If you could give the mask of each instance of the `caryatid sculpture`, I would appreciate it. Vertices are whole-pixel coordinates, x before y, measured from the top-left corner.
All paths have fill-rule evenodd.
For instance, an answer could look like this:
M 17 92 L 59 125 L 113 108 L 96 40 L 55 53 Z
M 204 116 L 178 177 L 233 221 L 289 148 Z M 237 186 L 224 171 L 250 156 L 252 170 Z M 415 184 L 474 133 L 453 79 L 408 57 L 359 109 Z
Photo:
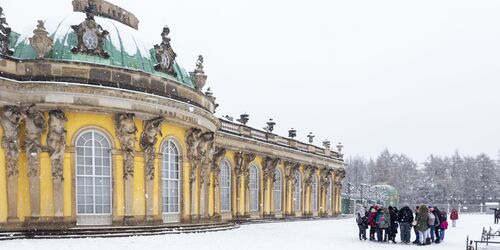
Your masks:
M 132 113 L 117 113 L 113 118 L 117 136 L 121 146 L 124 156 L 124 175 L 125 181 L 134 176 L 134 165 L 135 147 L 137 127 L 136 126 L 134 120 L 135 115 Z
M 200 139 L 199 135 L 202 133 L 201 129 L 196 128 L 192 128 L 186 132 L 187 155 L 187 157 L 190 163 L 191 168 L 190 175 L 190 183 L 192 184 L 196 179 L 196 175 L 197 163 L 199 158 L 198 153 L 198 144 L 200 143 Z
M 220 163 L 222 159 L 225 155 L 226 151 L 226 149 L 221 147 L 215 147 L 214 149 L 214 153 L 212 161 L 213 161 L 211 170 L 212 170 L 214 178 L 214 187 L 218 187 L 219 185 L 219 179 L 220 167 Z
M 24 141 L 26 153 L 28 160 L 28 176 L 33 177 L 38 175 L 39 163 L 39 155 L 41 151 L 42 147 L 41 140 L 41 135 L 46 131 L 47 127 L 44 114 L 36 109 L 34 103 L 27 108 L 26 113 L 26 128 Z
M 53 110 L 49 112 L 48 129 L 49 131 L 47 137 L 47 146 L 50 158 L 51 158 L 52 176 L 53 180 L 62 181 L 63 179 L 63 165 L 64 155 L 66 143 L 66 132 L 65 125 L 68 120 L 65 115 L 63 111 L 59 110 Z
M 7 160 L 7 176 L 9 177 L 14 176 L 18 174 L 18 164 L 20 149 L 19 135 L 20 133 L 20 125 L 25 116 L 19 107 L 15 106 L 5 106 L 2 111 L 1 118 L 0 122 L 3 130 L 2 141 L 2 146 L 6 152 L 5 156 Z
M 165 120 L 163 117 L 158 117 L 150 120 L 144 121 L 144 129 L 141 135 L 140 140 L 140 145 L 144 152 L 145 164 L 145 175 L 147 180 L 154 180 L 154 172 L 155 152 L 156 154 L 155 146 L 158 140 L 157 137 L 158 135 L 162 136 L 161 125 Z

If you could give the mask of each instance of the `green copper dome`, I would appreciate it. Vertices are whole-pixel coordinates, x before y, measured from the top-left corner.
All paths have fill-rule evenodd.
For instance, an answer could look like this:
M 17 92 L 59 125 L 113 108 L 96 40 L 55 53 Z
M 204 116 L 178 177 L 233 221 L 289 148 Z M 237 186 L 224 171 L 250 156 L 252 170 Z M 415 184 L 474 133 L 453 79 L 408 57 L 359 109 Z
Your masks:
M 76 61 L 105 65 L 140 71 L 156 75 L 176 81 L 191 88 L 195 88 L 195 85 L 190 75 L 174 61 L 173 67 L 177 76 L 175 77 L 155 70 L 154 66 L 158 63 L 155 54 L 152 44 L 144 42 L 139 35 L 139 31 L 120 23 L 110 19 L 95 17 L 95 21 L 110 33 L 104 41 L 104 50 L 111 56 L 106 59 L 101 57 L 72 52 L 71 49 L 77 45 L 77 37 L 71 26 L 79 24 L 85 20 L 85 14 L 75 12 L 70 14 L 61 21 L 55 22 L 51 20 L 46 20 L 45 25 L 46 29 L 49 33 L 54 43 L 52 51 L 45 55 L 45 59 Z M 25 34 L 17 33 L 15 25 L 10 37 L 11 47 L 14 51 L 13 57 L 21 59 L 35 59 L 37 55 L 29 43 L 29 38 L 34 34 L 30 31 Z M 161 36 L 149 39 L 161 42 Z M 35 29 L 35 24 L 31 29 Z

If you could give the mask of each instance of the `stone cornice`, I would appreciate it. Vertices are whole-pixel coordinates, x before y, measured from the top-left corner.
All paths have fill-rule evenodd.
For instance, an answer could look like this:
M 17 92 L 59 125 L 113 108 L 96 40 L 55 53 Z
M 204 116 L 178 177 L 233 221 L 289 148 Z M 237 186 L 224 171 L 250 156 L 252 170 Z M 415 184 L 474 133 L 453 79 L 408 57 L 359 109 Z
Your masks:
M 137 119 L 146 120 L 160 116 L 164 117 L 167 121 L 188 127 L 196 126 L 205 128 L 210 131 L 215 131 L 220 125 L 219 120 L 211 113 L 199 107 L 173 99 L 141 92 L 136 92 L 120 89 L 114 89 L 96 86 L 91 86 L 80 84 L 76 84 L 53 82 L 20 82 L 0 77 L 0 106 L 7 105 L 29 103 L 36 103 L 38 108 L 43 111 L 59 108 L 69 111 L 73 110 L 100 113 L 135 112 Z
M 173 80 L 157 76 L 141 71 L 134 70 L 106 65 L 100 65 L 83 62 L 56 60 L 35 60 L 33 59 L 21 60 L 5 56 L 0 56 L 0 76 L 10 79 L 23 82 L 53 81 L 69 83 L 78 83 L 91 86 L 104 86 L 117 89 L 136 91 L 169 98 L 177 100 L 197 106 L 210 112 L 214 112 L 216 106 L 211 99 L 199 91 L 183 85 Z

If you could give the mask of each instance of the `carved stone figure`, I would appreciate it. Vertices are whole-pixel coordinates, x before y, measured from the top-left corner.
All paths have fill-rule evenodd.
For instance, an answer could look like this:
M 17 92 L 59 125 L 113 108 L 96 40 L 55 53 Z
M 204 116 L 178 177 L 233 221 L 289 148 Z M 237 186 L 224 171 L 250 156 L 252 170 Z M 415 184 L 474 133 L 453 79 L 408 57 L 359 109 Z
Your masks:
M 194 71 L 192 72 L 190 72 L 191 77 L 193 78 L 196 85 L 196 89 L 201 90 L 202 90 L 206 83 L 207 77 L 208 76 L 204 74 L 203 67 L 204 69 L 203 64 L 204 60 L 202 55 L 199 55 L 196 63 L 196 67 Z
M 2 111 L 1 118 L 0 122 L 3 130 L 2 139 L 2 146 L 4 149 L 6 154 L 5 157 L 7 161 L 7 177 L 18 175 L 18 164 L 20 149 L 19 137 L 20 131 L 20 125 L 23 119 L 24 119 L 24 115 L 19 107 L 15 106 L 5 106 Z
M 300 163 L 296 163 L 291 161 L 286 161 L 284 162 L 285 170 L 285 179 L 288 181 L 292 181 L 295 175 L 295 173 L 300 167 Z
M 201 129 L 196 128 L 192 128 L 186 132 L 187 155 L 187 157 L 190 162 L 191 167 L 190 176 L 190 183 L 193 183 L 196 179 L 196 172 L 198 165 L 199 158 L 198 151 L 198 144 L 200 143 L 200 139 Z
M 329 186 L 331 181 L 331 177 L 333 170 L 331 169 L 322 169 L 320 173 L 320 184 L 323 189 L 323 190 L 327 190 Z
M 214 151 L 212 167 L 211 169 L 214 174 L 214 186 L 217 187 L 219 186 L 219 180 L 220 166 L 220 162 L 225 155 L 226 151 L 226 149 L 221 147 L 215 147 Z
M 117 136 L 121 146 L 124 156 L 124 177 L 127 181 L 129 178 L 133 178 L 134 174 L 134 163 L 135 147 L 137 128 L 135 124 L 134 119 L 135 115 L 132 113 L 117 113 L 113 118 Z
M 346 176 L 346 172 L 344 168 L 337 168 L 335 172 L 336 176 L 338 176 L 341 180 L 345 178 Z
M 90 55 L 98 56 L 106 59 L 110 57 L 109 53 L 104 50 L 104 41 L 109 32 L 105 30 L 103 30 L 101 26 L 95 22 L 94 17 L 96 5 L 89 1 L 89 6 L 85 9 L 87 16 L 86 20 L 78 25 L 72 25 L 71 27 L 75 32 L 77 36 L 78 43 L 76 47 L 72 48 L 72 53 L 82 53 Z
M 28 107 L 26 111 L 26 128 L 24 142 L 26 153 L 28 160 L 28 177 L 36 176 L 38 175 L 39 161 L 39 155 L 41 151 L 42 147 L 41 140 L 41 135 L 46 131 L 47 127 L 44 116 L 43 112 L 37 111 L 34 104 Z
M 281 161 L 282 160 L 278 158 L 274 158 L 271 163 L 271 169 L 270 178 L 272 182 L 273 185 L 276 181 L 276 170 L 278 166 Z
M 154 66 L 155 70 L 169 74 L 175 77 L 177 75 L 173 67 L 175 59 L 177 55 L 173 50 L 170 44 L 170 40 L 171 40 L 168 36 L 170 32 L 169 26 L 165 26 L 161 34 L 162 39 L 162 43 L 159 45 L 153 45 L 156 52 L 156 58 L 158 63 Z
M 280 163 L 280 159 L 278 158 L 274 158 L 267 156 L 263 159 L 262 164 L 263 172 L 263 176 L 265 184 L 264 187 L 266 191 L 268 187 L 267 183 L 271 180 L 274 185 L 275 181 L 275 175 L 276 169 L 279 163 Z
M 187 150 L 187 158 L 191 160 L 196 160 L 198 155 L 197 154 L 197 150 L 199 142 L 199 136 L 201 133 L 201 129 L 196 128 L 192 128 L 186 132 L 186 143 L 188 147 Z
M 250 170 L 250 165 L 249 165 L 254 159 L 255 161 L 256 155 L 253 153 L 245 153 L 243 159 L 243 166 L 244 172 L 243 172 L 245 180 L 245 189 L 248 190 L 249 190 L 249 186 L 250 182 L 249 180 Z
M 3 8 L 0 7 L 0 54 L 7 55 L 12 55 L 13 51 L 9 48 L 10 44 L 10 40 L 9 38 L 11 33 L 11 29 L 7 24 L 5 16 L 3 12 Z
M 234 157 L 235 165 L 235 173 L 237 185 L 237 187 L 239 187 L 241 183 L 241 178 L 243 174 L 243 153 L 241 152 L 236 152 Z
M 44 22 L 42 20 L 38 20 L 37 30 L 36 28 L 33 32 L 35 34 L 30 38 L 29 39 L 30 44 L 37 54 L 37 58 L 39 59 L 44 58 L 45 54 L 51 51 L 53 46 L 53 39 L 48 36 L 48 32 L 46 30 L 44 26 Z
M 201 183 L 206 183 L 208 177 L 208 173 L 211 166 L 214 152 L 214 142 L 213 144 L 214 137 L 214 133 L 212 132 L 206 132 L 201 134 L 199 138 L 200 142 L 198 145 L 197 152 L 199 156 L 199 160 L 201 165 Z
M 157 142 L 157 135 L 162 136 L 161 129 L 161 124 L 166 120 L 162 117 L 158 117 L 150 120 L 144 121 L 144 128 L 140 138 L 140 145 L 144 152 L 145 166 L 145 175 L 147 180 L 154 180 L 154 172 L 155 150 L 155 146 Z
M 199 135 L 199 141 L 200 141 L 197 148 L 197 152 L 200 160 L 203 165 L 209 165 L 212 161 L 213 151 L 211 155 L 209 151 L 212 151 L 213 147 L 214 133 L 212 132 L 205 132 Z
M 305 174 L 304 183 L 308 186 L 310 186 L 312 182 L 313 177 L 316 171 L 317 167 L 310 165 L 309 165 L 305 167 Z
M 66 143 L 66 132 L 65 126 L 67 119 L 63 111 L 59 110 L 53 110 L 49 112 L 47 143 L 48 152 L 51 158 L 52 176 L 53 180 L 59 181 L 63 181 L 63 165 L 64 155 Z

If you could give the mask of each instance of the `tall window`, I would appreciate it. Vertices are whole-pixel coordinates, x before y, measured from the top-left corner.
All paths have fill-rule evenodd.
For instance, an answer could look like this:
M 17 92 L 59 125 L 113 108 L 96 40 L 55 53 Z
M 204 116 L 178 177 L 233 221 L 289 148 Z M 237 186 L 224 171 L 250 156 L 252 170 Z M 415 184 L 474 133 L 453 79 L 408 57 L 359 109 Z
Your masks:
M 332 206 L 332 183 L 330 182 L 328 187 L 327 194 L 327 209 L 330 210 L 331 210 Z
M 221 211 L 226 212 L 230 211 L 231 209 L 231 170 L 228 162 L 227 161 L 223 161 L 221 169 L 220 178 L 220 187 L 221 207 Z
M 258 211 L 259 209 L 259 187 L 258 168 L 254 165 L 252 165 L 250 169 L 249 187 L 250 191 L 250 210 L 253 211 Z
M 301 174 L 297 171 L 296 170 L 295 177 L 294 191 L 295 207 L 295 211 L 300 211 L 301 209 L 301 204 L 302 182 Z
M 179 151 L 176 145 L 173 141 L 169 140 L 163 144 L 162 151 L 163 156 L 162 159 L 162 203 L 163 213 L 179 213 L 179 191 L 180 187 L 179 176 Z
M 96 130 L 90 130 L 82 133 L 78 138 L 76 142 L 76 188 L 77 198 L 76 202 L 77 210 L 77 214 L 111 214 L 111 165 L 111 148 L 108 139 L 102 134 Z
M 317 211 L 318 199 L 317 200 L 318 192 L 317 177 L 315 176 L 313 176 L 312 183 L 312 196 L 311 200 L 312 204 L 312 209 L 313 211 Z
M 282 194 L 282 178 L 281 171 L 278 169 L 276 169 L 275 172 L 274 195 L 274 204 L 275 210 L 279 211 L 283 208 L 281 208 Z

